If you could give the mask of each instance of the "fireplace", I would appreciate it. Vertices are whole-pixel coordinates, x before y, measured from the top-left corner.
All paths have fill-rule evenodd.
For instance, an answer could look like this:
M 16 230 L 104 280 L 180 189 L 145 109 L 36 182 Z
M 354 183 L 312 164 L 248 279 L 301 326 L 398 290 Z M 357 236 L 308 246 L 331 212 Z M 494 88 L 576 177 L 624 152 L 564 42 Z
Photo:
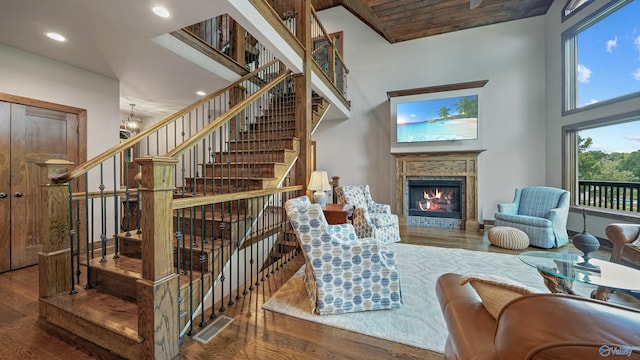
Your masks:
M 396 154 L 396 207 L 399 216 L 404 216 L 407 226 L 449 228 L 470 231 L 477 231 L 480 227 L 478 219 L 478 201 L 477 192 L 478 156 L 482 150 L 420 153 L 402 153 Z
M 408 193 L 408 216 L 415 216 L 462 219 L 462 180 L 454 179 L 445 180 L 439 179 L 419 180 L 407 179 Z

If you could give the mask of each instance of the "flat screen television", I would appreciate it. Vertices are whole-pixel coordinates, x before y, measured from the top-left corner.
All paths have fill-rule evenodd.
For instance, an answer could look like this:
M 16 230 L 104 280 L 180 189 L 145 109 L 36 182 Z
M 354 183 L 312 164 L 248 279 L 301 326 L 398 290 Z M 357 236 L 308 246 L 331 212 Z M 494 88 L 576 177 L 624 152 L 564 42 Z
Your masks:
M 478 94 L 448 97 L 396 103 L 395 115 L 396 139 L 397 144 L 410 143 L 469 140 L 478 140 Z

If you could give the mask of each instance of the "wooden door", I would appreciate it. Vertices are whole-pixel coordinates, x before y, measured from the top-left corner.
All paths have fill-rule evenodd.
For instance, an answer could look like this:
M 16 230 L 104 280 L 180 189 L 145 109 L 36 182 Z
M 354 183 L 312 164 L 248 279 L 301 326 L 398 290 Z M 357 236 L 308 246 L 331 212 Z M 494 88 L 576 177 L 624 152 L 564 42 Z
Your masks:
M 9 128 L 10 140 L 6 140 L 6 135 L 0 139 L 0 153 L 11 153 L 8 167 L 5 161 L 0 161 L 0 170 L 4 180 L 8 168 L 10 183 L 5 197 L 0 199 L 0 206 L 2 210 L 0 232 L 2 236 L 0 247 L 2 261 L 0 271 L 12 270 L 38 263 L 38 254 L 42 249 L 40 209 L 42 205 L 40 194 L 41 169 L 37 164 L 50 159 L 66 159 L 77 164 L 79 159 L 78 115 L 61 111 L 20 104 L 0 102 L 0 129 L 4 130 Z M 7 255 L 9 255 L 9 267 L 7 270 Z M 7 189 L 6 181 L 0 185 Z M 10 252 L 6 251 L 9 246 Z M 7 105 L 9 110 L 7 115 Z
M 0 272 L 4 272 L 11 269 L 10 254 L 11 248 L 10 229 L 11 197 L 10 199 L 11 189 L 11 180 L 10 161 L 11 157 L 10 146 L 11 133 L 10 132 L 10 104 L 5 102 L 0 102 Z

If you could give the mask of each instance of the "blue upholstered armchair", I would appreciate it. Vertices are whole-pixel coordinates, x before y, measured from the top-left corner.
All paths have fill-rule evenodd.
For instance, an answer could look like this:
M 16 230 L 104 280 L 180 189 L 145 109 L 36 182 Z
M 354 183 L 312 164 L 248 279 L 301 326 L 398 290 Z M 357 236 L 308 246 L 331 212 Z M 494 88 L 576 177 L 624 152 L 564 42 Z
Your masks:
M 510 203 L 498 204 L 498 211 L 495 215 L 495 226 L 508 226 L 523 230 L 529 237 L 530 245 L 543 248 L 549 248 L 560 247 L 568 242 L 568 236 L 566 228 L 569 206 L 569 191 L 548 187 L 526 187 L 522 189 L 516 189 L 514 201 Z
M 398 218 L 396 214 L 392 214 L 389 205 L 377 203 L 372 199 L 369 187 L 368 185 L 349 185 L 336 188 L 337 202 L 341 204 L 348 204 L 354 206 L 353 215 L 353 225 L 359 238 L 373 237 L 386 244 L 400 241 Z
M 402 303 L 399 277 L 393 251 L 373 238 L 358 239 L 351 224 L 328 225 L 320 204 L 311 204 L 306 196 L 290 199 L 285 204 L 286 213 L 301 245 L 305 260 L 304 282 L 312 304 L 312 312 L 322 315 L 361 311 L 397 308 Z

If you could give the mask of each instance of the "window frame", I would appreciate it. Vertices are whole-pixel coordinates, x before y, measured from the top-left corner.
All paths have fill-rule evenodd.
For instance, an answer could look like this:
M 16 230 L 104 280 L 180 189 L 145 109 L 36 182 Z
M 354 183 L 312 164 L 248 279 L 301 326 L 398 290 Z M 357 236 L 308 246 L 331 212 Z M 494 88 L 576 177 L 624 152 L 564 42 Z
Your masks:
M 561 16 L 562 16 L 562 22 L 566 21 L 568 19 L 572 16 L 574 15 L 594 2 L 594 0 L 587 0 L 583 3 L 574 9 L 573 10 L 569 10 L 569 7 L 574 3 L 578 1 L 579 0 L 568 0 L 563 8 Z M 567 11 L 569 11 L 570 12 L 568 14 Z
M 569 115 L 602 107 L 621 102 L 635 98 L 640 98 L 640 91 L 614 97 L 595 103 L 578 107 L 577 98 L 578 83 L 576 74 L 577 56 L 577 37 L 581 32 L 602 20 L 631 2 L 640 0 L 612 0 L 566 30 L 561 35 L 561 42 L 562 50 L 561 54 L 562 68 L 562 116 Z M 582 9 L 586 7 L 590 3 L 586 3 L 577 10 Z
M 568 125 L 562 126 L 562 180 L 563 188 L 570 191 L 570 207 L 572 210 L 577 209 L 584 209 L 587 214 L 600 216 L 618 221 L 636 222 L 640 220 L 640 213 L 604 208 L 590 206 L 580 205 L 578 197 L 579 182 L 578 173 L 578 131 L 635 121 L 640 121 L 640 110 L 632 111 Z

